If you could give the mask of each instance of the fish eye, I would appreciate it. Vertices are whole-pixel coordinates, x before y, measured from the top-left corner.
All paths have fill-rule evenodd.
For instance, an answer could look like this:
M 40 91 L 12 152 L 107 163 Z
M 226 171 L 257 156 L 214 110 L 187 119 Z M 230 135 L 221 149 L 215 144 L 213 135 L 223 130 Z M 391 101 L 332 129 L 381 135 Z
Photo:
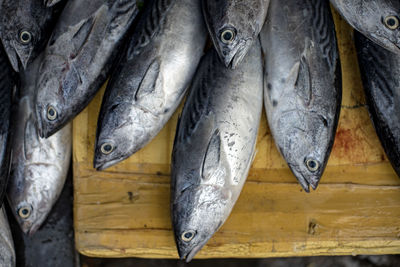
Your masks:
M 398 18 L 395 16 L 388 16 L 384 19 L 384 23 L 387 28 L 391 30 L 394 30 L 398 28 L 400 23 Z
M 49 105 L 47 109 L 47 118 L 48 120 L 53 121 L 57 118 L 57 112 L 55 108 L 53 106 Z
M 23 219 L 27 219 L 31 214 L 32 208 L 29 206 L 25 206 L 20 208 L 19 207 L 18 213 L 19 217 Z
M 29 31 L 25 30 L 21 31 L 19 35 L 19 39 L 22 44 L 29 44 L 32 40 L 32 35 Z
M 111 153 L 114 149 L 114 146 L 110 143 L 105 143 L 103 144 L 102 144 L 100 149 L 103 154 L 107 155 Z
M 187 231 L 186 231 L 182 233 L 181 238 L 184 242 L 189 242 L 195 237 L 196 233 L 195 231 L 191 230 Z
M 225 44 L 229 44 L 232 43 L 236 36 L 236 34 L 234 30 L 232 29 L 224 29 L 221 34 L 220 37 L 221 41 Z
M 305 163 L 307 168 L 310 172 L 315 172 L 319 169 L 320 163 L 316 160 L 312 158 L 308 158 L 310 159 L 306 159 Z

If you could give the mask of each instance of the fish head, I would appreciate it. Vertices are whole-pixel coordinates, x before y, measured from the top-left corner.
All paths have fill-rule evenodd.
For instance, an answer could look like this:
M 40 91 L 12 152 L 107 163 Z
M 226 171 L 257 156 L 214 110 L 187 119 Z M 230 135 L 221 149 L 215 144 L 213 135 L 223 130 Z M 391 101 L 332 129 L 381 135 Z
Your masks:
M 346 19 L 355 28 L 362 33 L 368 38 L 372 40 L 376 43 L 397 54 L 400 54 L 400 2 L 392 0 L 386 1 L 368 1 L 332 0 L 331 2 L 334 6 Z
M 46 138 L 54 134 L 64 126 L 72 119 L 71 116 L 73 110 L 79 107 L 73 103 L 80 97 L 78 89 L 82 83 L 78 71 L 62 57 L 57 55 L 50 55 L 45 58 L 41 65 L 36 86 L 37 88 L 35 104 L 35 109 L 37 120 L 37 126 L 39 134 L 42 138 Z
M 13 11 L 9 14 L 5 11 L 3 11 L 0 25 L 0 39 L 1 39 L 5 50 L 12 66 L 15 71 L 19 72 L 20 69 L 25 69 L 30 61 L 36 57 L 38 45 L 40 47 L 42 37 L 40 27 L 37 23 L 37 19 L 33 18 L 34 12 L 26 12 L 27 9 L 34 9 L 34 6 L 24 3 L 25 7 L 14 6 L 18 3 L 7 3 L 11 1 L 5 1 L 1 5 L 0 9 Z M 22 1 L 14 1 L 17 2 L 24 2 Z
M 129 117 L 131 116 L 125 116 L 126 110 L 130 108 L 131 104 L 129 103 L 115 101 L 113 105 L 103 104 L 102 108 L 107 108 L 107 111 L 101 113 L 101 117 L 99 119 L 95 149 L 94 166 L 99 171 L 106 169 L 114 165 L 127 158 L 134 153 L 137 142 L 144 134 L 140 125 L 136 125 L 139 126 L 134 128 L 135 124 L 131 121 L 138 117 L 138 116 Z
M 297 111 L 287 113 L 279 119 L 278 129 L 282 131 L 283 142 L 280 142 L 279 147 L 290 168 L 305 191 L 309 192 L 310 185 L 315 190 L 318 185 L 325 168 L 332 146 L 328 124 L 332 121 L 318 114 Z
M 193 258 L 221 226 L 227 218 L 227 211 L 226 207 L 231 199 L 231 194 L 226 192 L 223 188 L 212 184 L 194 185 L 184 183 L 174 190 L 172 208 L 172 216 L 175 240 L 180 258 L 190 262 Z
M 32 164 L 24 168 L 20 174 L 13 172 L 11 174 L 12 179 L 19 181 L 18 183 L 11 182 L 8 189 L 8 194 L 9 202 L 18 223 L 25 234 L 33 235 L 38 230 L 49 214 L 56 199 L 55 194 L 60 194 L 59 189 L 58 191 L 54 188 L 57 184 L 53 183 L 48 183 L 49 179 L 45 179 L 42 177 L 54 177 L 54 173 L 59 173 L 59 169 L 56 165 L 43 163 L 44 164 Z M 25 179 L 25 177 L 29 177 L 29 179 Z
M 214 46 L 225 66 L 234 69 L 237 67 L 246 55 L 257 37 L 262 27 L 265 17 L 266 12 L 260 12 L 260 10 L 267 9 L 266 1 L 249 1 L 252 3 L 249 5 L 248 1 L 215 1 L 210 0 L 206 1 L 203 1 L 203 12 L 206 18 L 206 23 L 210 33 Z M 257 21 L 258 20 L 263 23 L 255 22 L 253 20 Z M 253 21 L 250 24 L 249 19 Z
M 400 54 L 400 13 L 386 12 L 386 14 L 380 18 L 378 25 L 371 25 L 371 27 L 375 27 L 375 31 L 372 31 L 371 34 L 372 39 L 379 43 L 384 47 L 397 54 Z

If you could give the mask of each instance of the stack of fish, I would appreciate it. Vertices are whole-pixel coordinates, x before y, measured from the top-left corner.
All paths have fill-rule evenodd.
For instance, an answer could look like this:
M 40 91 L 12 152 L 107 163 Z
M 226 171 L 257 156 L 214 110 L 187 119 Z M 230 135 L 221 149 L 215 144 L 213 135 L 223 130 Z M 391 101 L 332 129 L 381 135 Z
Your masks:
M 302 187 L 308 192 L 310 187 L 316 189 L 326 166 L 333 145 L 341 104 L 341 70 L 334 25 L 328 0 L 320 0 L 148 0 L 139 16 L 138 3 L 133 0 L 0 0 L 0 69 L 0 97 L 3 114 L 0 135 L 0 196 L 7 190 L 8 201 L 23 231 L 32 235 L 40 227 L 60 194 L 67 174 L 71 151 L 71 120 L 85 108 L 105 81 L 110 78 L 104 97 L 98 121 L 94 163 L 96 169 L 103 170 L 126 159 L 149 143 L 166 124 L 189 90 L 177 128 L 172 156 L 171 205 L 173 227 L 180 257 L 190 261 L 227 219 L 242 189 L 255 154 L 256 139 L 264 101 L 270 128 L 279 150 Z M 400 175 L 400 139 L 399 91 L 400 37 L 398 12 L 400 5 L 398 1 L 377 1 L 331 0 L 332 4 L 357 31 L 356 40 L 366 93 L 372 119 L 386 152 L 396 171 Z M 15 261 L 14 253 L 3 258 L 11 267 Z M 7 241 L 7 250 L 13 242 Z M 208 34 L 211 41 L 207 46 Z

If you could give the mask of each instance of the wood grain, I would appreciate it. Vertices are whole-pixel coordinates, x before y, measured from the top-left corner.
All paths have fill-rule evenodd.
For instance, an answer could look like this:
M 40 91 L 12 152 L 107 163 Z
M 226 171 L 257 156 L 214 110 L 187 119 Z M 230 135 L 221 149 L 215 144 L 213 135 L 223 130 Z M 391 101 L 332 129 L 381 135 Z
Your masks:
M 335 18 L 341 55 L 344 88 L 342 110 L 334 148 L 325 173 L 317 190 L 307 195 L 300 187 L 276 149 L 264 116 L 261 123 L 257 146 L 258 152 L 243 191 L 229 219 L 195 258 L 234 257 L 270 257 L 324 255 L 389 254 L 400 253 L 400 182 L 387 160 L 375 133 L 366 110 L 351 28 L 335 13 Z M 76 246 L 79 252 L 89 256 L 104 257 L 131 257 L 178 258 L 172 234 L 169 211 L 169 190 L 170 158 L 177 119 L 177 113 L 158 136 L 144 149 L 129 159 L 104 172 L 97 172 L 92 167 L 94 140 L 98 113 L 103 89 L 86 110 L 82 112 L 74 122 L 74 213 Z

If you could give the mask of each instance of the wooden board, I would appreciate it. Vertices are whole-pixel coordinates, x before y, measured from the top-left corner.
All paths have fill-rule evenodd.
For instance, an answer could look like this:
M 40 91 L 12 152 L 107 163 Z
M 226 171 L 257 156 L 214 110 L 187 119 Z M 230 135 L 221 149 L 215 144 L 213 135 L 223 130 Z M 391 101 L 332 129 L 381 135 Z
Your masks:
M 385 254 L 400 253 L 400 183 L 385 156 L 372 126 L 366 109 L 350 27 L 335 15 L 343 70 L 343 106 L 333 152 L 319 188 L 310 194 L 304 193 L 276 149 L 264 116 L 261 123 L 257 147 L 258 152 L 243 191 L 229 219 L 195 258 L 228 257 L 265 257 L 360 254 Z M 82 254 L 99 257 L 133 257 L 178 258 L 171 229 L 169 205 L 170 158 L 177 119 L 177 113 L 150 145 L 126 161 L 104 172 L 96 172 L 92 166 L 96 124 L 101 98 L 101 92 L 89 106 L 74 122 L 74 211 L 76 247 Z

